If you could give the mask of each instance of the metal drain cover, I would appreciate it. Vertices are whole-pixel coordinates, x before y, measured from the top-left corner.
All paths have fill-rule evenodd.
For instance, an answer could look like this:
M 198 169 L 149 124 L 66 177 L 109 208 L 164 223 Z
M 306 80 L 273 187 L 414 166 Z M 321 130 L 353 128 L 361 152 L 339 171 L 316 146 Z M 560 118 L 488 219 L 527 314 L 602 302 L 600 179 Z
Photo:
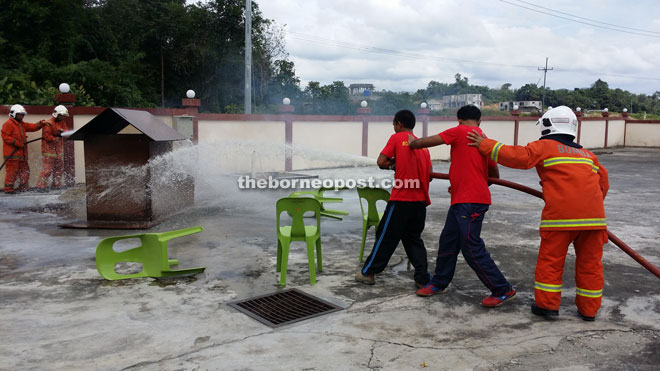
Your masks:
M 228 305 L 270 327 L 278 327 L 336 311 L 343 309 L 341 307 L 315 297 L 297 289 L 289 289 L 279 292 L 260 296 L 244 300 L 227 303 Z

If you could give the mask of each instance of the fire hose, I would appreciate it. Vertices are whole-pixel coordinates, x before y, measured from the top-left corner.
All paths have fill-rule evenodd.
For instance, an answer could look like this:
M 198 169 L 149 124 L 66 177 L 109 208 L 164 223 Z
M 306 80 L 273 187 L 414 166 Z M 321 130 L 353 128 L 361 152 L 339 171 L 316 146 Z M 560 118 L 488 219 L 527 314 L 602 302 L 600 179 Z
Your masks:
M 610 242 L 611 242 L 622 250 L 650 272 L 660 279 L 660 269 L 655 266 L 613 234 L 611 231 L 607 230 L 607 234 Z M 537 197 L 543 199 L 543 193 L 535 189 L 516 183 L 509 181 L 496 178 L 488 178 L 489 184 L 495 184 L 517 190 Z M 448 180 L 450 175 L 443 173 L 432 172 L 430 177 L 437 179 L 443 179 Z
M 7 162 L 19 149 L 23 148 L 24 147 L 18 148 L 20 147 L 16 147 L 12 152 L 4 161 L 0 166 L 0 170 L 4 167 Z M 35 139 L 26 142 L 25 145 L 42 139 L 42 137 Z

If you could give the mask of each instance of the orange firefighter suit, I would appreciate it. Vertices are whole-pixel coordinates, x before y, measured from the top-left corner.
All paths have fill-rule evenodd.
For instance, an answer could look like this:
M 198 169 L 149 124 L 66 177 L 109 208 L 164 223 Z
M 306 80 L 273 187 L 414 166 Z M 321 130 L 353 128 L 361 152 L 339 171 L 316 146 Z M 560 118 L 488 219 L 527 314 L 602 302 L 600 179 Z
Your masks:
M 572 142 L 562 140 L 545 138 L 530 143 L 525 146 L 509 146 L 490 139 L 484 139 L 479 146 L 480 152 L 504 166 L 520 169 L 528 169 L 535 167 L 540 178 L 544 196 L 545 206 L 542 212 L 540 228 L 541 243 L 535 273 L 535 302 L 538 307 L 551 310 L 558 310 L 560 305 L 564 264 L 569 244 L 573 241 L 576 257 L 576 266 L 575 270 L 576 290 L 575 302 L 580 313 L 594 318 L 600 307 L 604 282 L 602 261 L 603 245 L 607 242 L 606 221 L 603 201 L 609 188 L 608 173 L 593 153 Z
M 52 188 L 61 188 L 62 184 L 63 162 L 63 139 L 60 134 L 68 129 L 65 121 L 57 121 L 52 117 L 47 121 L 51 124 L 44 126 L 42 133 L 42 168 L 38 182 L 36 187 L 42 189 L 48 188 L 49 180 L 52 176 Z
M 27 191 L 29 184 L 29 178 L 30 172 L 28 162 L 28 155 L 26 132 L 31 132 L 40 130 L 44 124 L 43 120 L 37 123 L 19 122 L 11 116 L 2 126 L 1 134 L 3 142 L 3 151 L 4 159 L 7 160 L 6 164 L 5 185 L 4 192 L 9 193 L 14 192 L 14 184 L 18 178 L 19 184 L 17 191 Z

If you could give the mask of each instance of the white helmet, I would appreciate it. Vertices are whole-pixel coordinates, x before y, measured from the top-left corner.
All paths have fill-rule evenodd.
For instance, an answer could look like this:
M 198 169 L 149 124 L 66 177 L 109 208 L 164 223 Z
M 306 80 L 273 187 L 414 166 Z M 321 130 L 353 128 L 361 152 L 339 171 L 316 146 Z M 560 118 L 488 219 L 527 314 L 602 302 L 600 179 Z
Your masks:
M 559 106 L 549 110 L 537 121 L 536 125 L 539 130 L 542 137 L 553 134 L 567 134 L 576 137 L 578 121 L 576 116 L 570 108 L 566 106 Z
M 68 110 L 65 106 L 61 105 L 59 105 L 55 107 L 53 112 L 52 115 L 55 118 L 60 115 L 65 116 L 69 116 Z
M 9 116 L 13 117 L 11 118 L 16 118 L 16 115 L 19 114 L 27 114 L 26 110 L 25 109 L 22 105 L 16 104 L 10 107 Z

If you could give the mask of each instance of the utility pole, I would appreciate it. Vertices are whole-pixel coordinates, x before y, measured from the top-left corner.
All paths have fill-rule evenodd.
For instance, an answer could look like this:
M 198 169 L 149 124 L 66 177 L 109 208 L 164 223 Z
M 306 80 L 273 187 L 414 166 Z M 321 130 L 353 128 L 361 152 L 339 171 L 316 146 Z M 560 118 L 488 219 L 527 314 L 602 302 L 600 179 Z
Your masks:
M 251 0 L 246 0 L 245 11 L 245 69 L 244 104 L 245 114 L 251 114 L 252 81 L 252 75 L 251 71 L 252 67 L 252 49 L 251 30 L 252 26 L 251 9 Z
M 548 68 L 548 57 L 546 57 L 545 67 L 543 68 L 539 67 L 538 70 L 542 70 L 544 71 L 544 75 L 543 82 L 544 80 L 542 96 L 542 101 L 541 114 L 543 114 L 544 106 L 545 95 L 546 87 L 546 75 L 548 70 L 553 70 L 553 68 Z
M 630 111 L 631 116 L 633 112 L 633 98 L 631 95 L 631 100 Z

